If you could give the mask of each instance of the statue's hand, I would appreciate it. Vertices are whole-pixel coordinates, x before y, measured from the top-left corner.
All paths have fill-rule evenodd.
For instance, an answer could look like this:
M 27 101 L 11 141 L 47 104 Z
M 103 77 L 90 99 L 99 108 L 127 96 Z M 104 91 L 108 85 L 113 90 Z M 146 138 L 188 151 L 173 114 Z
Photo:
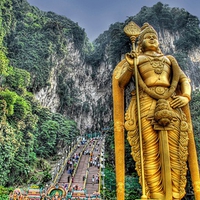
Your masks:
M 174 99 L 170 102 L 171 107 L 173 108 L 182 107 L 186 105 L 187 103 L 188 105 L 189 99 L 187 97 L 179 96 L 175 96 L 171 97 Z
M 128 62 L 130 66 L 133 66 L 134 64 L 134 58 L 136 58 L 136 54 L 132 52 L 130 53 L 126 53 L 125 56 L 126 61 Z

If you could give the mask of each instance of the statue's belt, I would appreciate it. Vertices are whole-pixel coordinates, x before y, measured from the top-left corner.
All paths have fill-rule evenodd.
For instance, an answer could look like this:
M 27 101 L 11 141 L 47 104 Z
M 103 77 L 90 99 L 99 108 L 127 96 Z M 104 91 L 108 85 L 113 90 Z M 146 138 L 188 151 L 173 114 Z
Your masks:
M 152 95 L 148 93 L 154 93 L 161 96 L 160 97 L 161 99 L 163 94 L 163 96 L 166 95 L 168 93 L 170 88 L 169 87 L 159 86 L 152 86 L 154 87 L 149 87 L 147 88 L 149 89 L 144 91 L 141 87 L 140 89 L 140 93 L 142 92 L 144 96 L 144 93 L 143 92 L 147 93 L 145 94 L 150 96 Z M 136 91 L 134 90 L 130 93 L 134 96 L 136 95 Z
M 149 87 L 150 90 L 155 92 L 155 93 L 159 95 L 163 95 L 167 93 L 169 91 L 169 87 L 157 86 L 153 86 L 155 87 Z

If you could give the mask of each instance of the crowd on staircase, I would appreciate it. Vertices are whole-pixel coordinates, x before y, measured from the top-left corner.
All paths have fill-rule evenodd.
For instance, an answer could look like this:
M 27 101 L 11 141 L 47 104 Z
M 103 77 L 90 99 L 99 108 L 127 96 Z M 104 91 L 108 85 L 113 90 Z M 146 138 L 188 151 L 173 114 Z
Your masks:
M 73 200 L 90 200 L 94 199 L 99 200 L 101 199 L 100 191 L 101 177 L 102 157 L 102 153 L 104 146 L 104 137 L 96 137 L 86 140 L 80 140 L 76 145 L 71 151 L 67 158 L 66 163 L 64 161 L 62 166 L 59 170 L 62 172 L 57 181 L 48 188 L 42 192 L 39 190 L 29 190 L 29 192 L 15 191 L 9 195 L 9 200 Z M 64 168 L 63 171 L 61 168 Z

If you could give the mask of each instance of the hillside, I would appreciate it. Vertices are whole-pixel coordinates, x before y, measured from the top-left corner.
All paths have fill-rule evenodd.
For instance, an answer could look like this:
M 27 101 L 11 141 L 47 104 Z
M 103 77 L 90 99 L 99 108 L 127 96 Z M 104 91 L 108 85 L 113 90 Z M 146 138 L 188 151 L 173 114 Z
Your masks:
M 124 54 L 130 51 L 131 44 L 128 37 L 123 33 L 123 28 L 129 21 L 134 20 L 140 27 L 145 22 L 149 22 L 158 32 L 163 53 L 174 55 L 182 68 L 190 78 L 193 89 L 196 92 L 193 105 L 192 104 L 195 133 L 199 134 L 198 94 L 200 70 L 200 38 L 199 19 L 182 9 L 174 8 L 158 3 L 152 7 L 143 7 L 136 16 L 131 16 L 123 23 L 115 22 L 91 44 L 88 39 L 84 29 L 69 19 L 51 12 L 44 12 L 35 7 L 29 5 L 26 0 L 1 0 L 1 7 L 1 59 L 3 63 L 1 79 L 1 100 L 5 100 L 5 96 L 11 96 L 17 94 L 18 99 L 10 103 L 10 107 L 2 107 L 5 117 L 3 122 L 6 123 L 5 133 L 10 129 L 16 142 L 16 147 L 11 144 L 9 148 L 4 144 L 0 150 L 9 156 L 4 156 L 1 163 L 8 159 L 9 165 L 0 164 L 4 174 L 0 184 L 8 185 L 16 181 L 16 176 L 26 173 L 25 181 L 30 180 L 28 162 L 22 158 L 28 158 L 29 165 L 34 164 L 38 157 L 45 158 L 56 154 L 58 149 L 70 143 L 77 135 L 100 131 L 111 126 L 113 120 L 112 115 L 112 95 L 111 82 L 112 72 L 117 63 L 122 59 Z M 18 108 L 8 116 L 7 111 L 19 104 Z M 11 92 L 16 92 L 3 95 L 7 88 Z M 25 167 L 20 172 L 21 162 Z M 14 180 L 9 180 L 9 176 L 15 177 Z M 25 114 L 21 116 L 21 108 Z M 25 102 L 20 108 L 20 102 Z M 44 168 L 49 172 L 49 166 Z M 34 183 L 37 177 L 32 177 Z M 8 148 L 5 152 L 4 148 Z

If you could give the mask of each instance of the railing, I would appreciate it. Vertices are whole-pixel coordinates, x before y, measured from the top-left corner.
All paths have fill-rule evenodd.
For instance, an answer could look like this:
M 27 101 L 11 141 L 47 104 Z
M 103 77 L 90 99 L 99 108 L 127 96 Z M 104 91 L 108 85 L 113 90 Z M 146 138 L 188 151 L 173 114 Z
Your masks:
M 58 164 L 58 170 L 55 177 L 53 181 L 53 184 L 56 184 L 60 178 L 64 171 L 66 166 L 67 162 L 71 156 L 74 152 L 77 146 L 78 145 L 74 146 L 74 147 L 70 153 L 67 157 L 66 156 L 63 163 L 63 158 Z
M 99 189 L 98 190 L 100 193 L 101 189 L 101 184 L 103 187 L 102 188 L 104 191 L 104 178 L 105 174 L 104 173 L 105 165 L 104 150 L 105 146 L 104 148 L 105 138 L 103 138 L 102 147 L 101 147 L 100 166 L 99 175 L 100 173 L 99 180 Z M 103 175 L 103 179 L 101 178 Z
M 65 169 L 67 162 L 71 156 L 74 152 L 77 147 L 79 141 L 74 141 L 76 142 L 72 142 L 71 146 L 68 146 L 68 145 L 63 148 L 61 155 L 62 155 L 62 159 L 60 161 L 59 160 L 55 169 L 52 173 L 52 183 L 55 184 L 56 184 L 58 180 L 59 180 Z
M 94 143 L 92 148 L 90 152 L 90 155 L 88 161 L 88 166 L 86 172 L 85 178 L 83 186 L 83 189 L 85 189 L 87 181 L 89 171 L 88 170 L 90 165 L 91 151 L 93 153 L 95 145 L 96 145 L 97 141 L 94 142 L 96 143 Z
M 104 154 L 105 156 L 104 152 L 105 148 L 105 136 L 103 139 L 103 142 L 101 150 L 101 155 L 100 174 L 101 176 L 99 178 L 99 184 L 100 182 L 99 187 L 99 193 L 102 193 L 102 195 L 101 195 L 103 200 L 104 200 L 105 193 L 104 195 L 105 189 L 105 183 L 104 179 L 105 175 L 104 171 L 105 167 L 105 159 Z
M 88 171 L 90 163 L 88 161 L 88 166 L 86 171 L 85 180 L 84 178 L 83 188 L 85 189 L 87 181 L 89 171 Z

